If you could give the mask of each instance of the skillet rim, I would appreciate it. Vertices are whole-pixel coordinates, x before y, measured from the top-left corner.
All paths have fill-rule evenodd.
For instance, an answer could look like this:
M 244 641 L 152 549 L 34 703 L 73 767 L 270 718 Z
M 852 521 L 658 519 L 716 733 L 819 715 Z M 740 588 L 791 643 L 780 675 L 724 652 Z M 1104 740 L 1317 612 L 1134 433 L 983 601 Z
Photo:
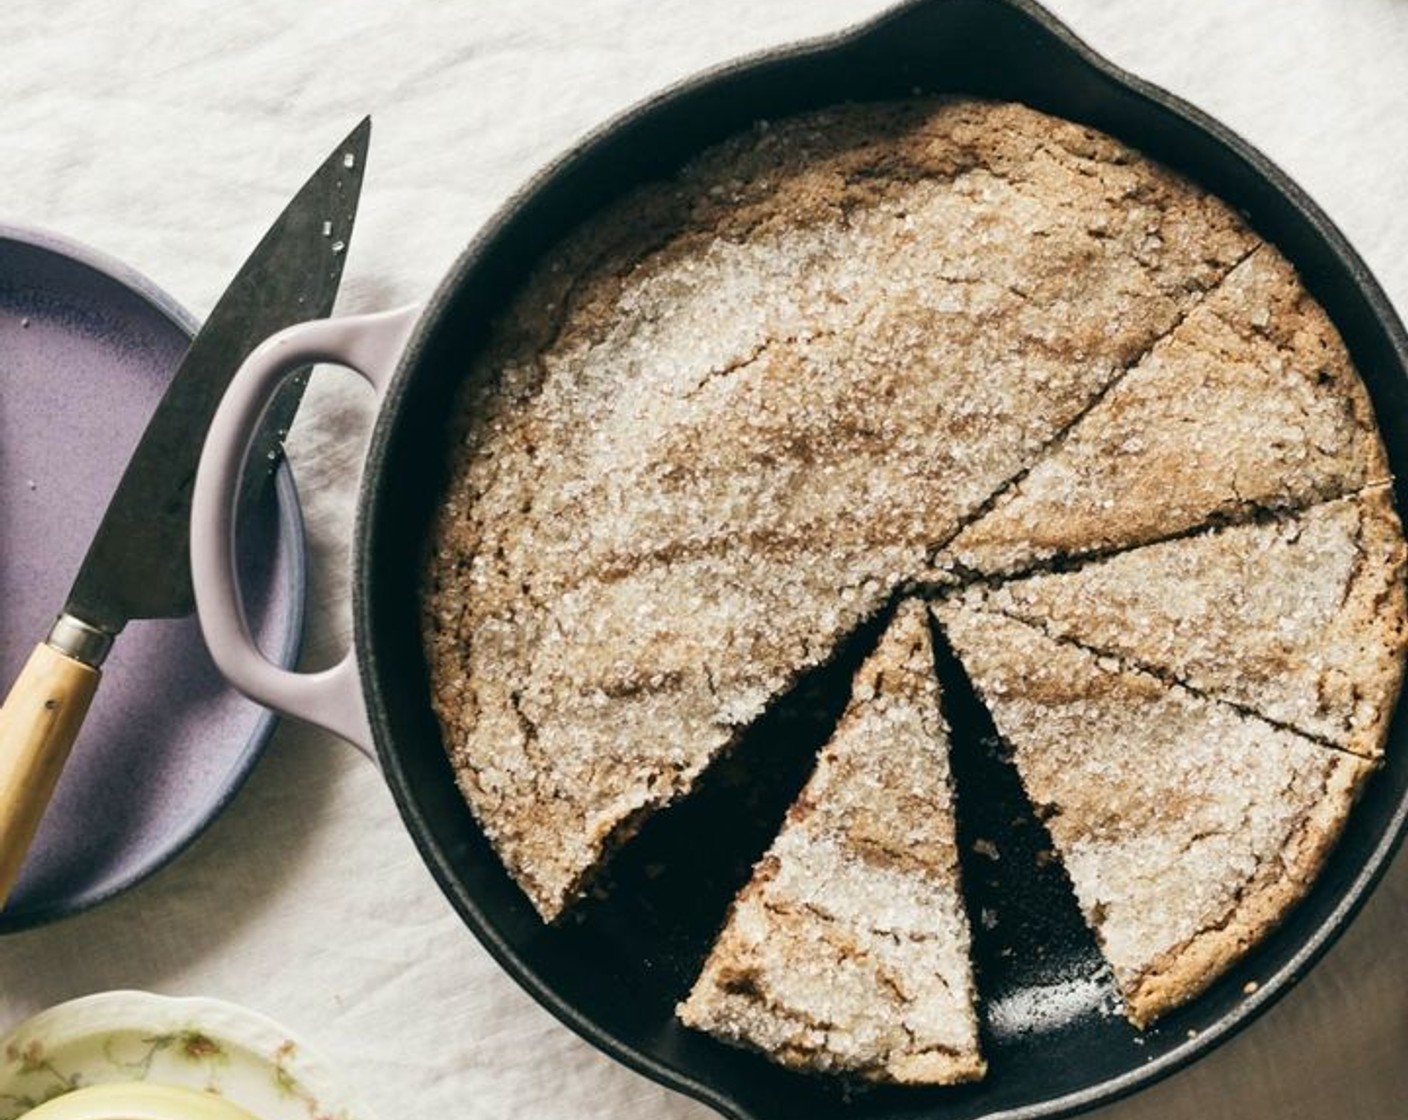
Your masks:
M 615 1036 L 559 994 L 526 963 L 455 869 L 418 802 L 416 783 L 407 775 L 391 724 L 382 672 L 395 676 L 405 671 L 379 657 L 371 637 L 378 629 L 373 585 L 378 526 L 397 497 L 386 470 L 406 394 L 434 336 L 474 272 L 545 188 L 568 175 L 607 142 L 654 115 L 727 80 L 770 66 L 851 50 L 926 8 L 974 6 L 975 0 L 905 0 L 868 20 L 829 34 L 781 45 L 717 65 L 676 82 L 608 119 L 534 174 L 489 218 L 455 260 L 424 307 L 377 413 L 363 475 L 353 538 L 354 644 L 379 762 L 407 830 L 447 900 L 495 960 L 535 1000 L 578 1035 L 635 1072 L 700 1101 L 737 1120 L 757 1120 L 756 1114 L 728 1091 Z M 980 1114 L 989 1120 L 1033 1120 L 1068 1116 L 1116 1101 L 1161 1080 L 1224 1044 L 1297 984 L 1345 930 L 1385 872 L 1408 827 L 1408 795 L 1402 794 L 1365 860 L 1354 870 L 1335 905 L 1280 967 L 1210 1027 L 1156 1059 L 1062 1097 Z M 1192 104 L 1110 62 L 1034 0 L 979 0 L 978 6 L 1009 11 L 1032 22 L 1083 66 L 1215 142 L 1224 165 L 1240 163 L 1294 211 L 1363 299 L 1401 371 L 1408 371 L 1408 332 L 1372 272 L 1330 218 L 1287 174 L 1250 143 Z M 1401 693 L 1395 723 L 1400 722 L 1405 704 Z

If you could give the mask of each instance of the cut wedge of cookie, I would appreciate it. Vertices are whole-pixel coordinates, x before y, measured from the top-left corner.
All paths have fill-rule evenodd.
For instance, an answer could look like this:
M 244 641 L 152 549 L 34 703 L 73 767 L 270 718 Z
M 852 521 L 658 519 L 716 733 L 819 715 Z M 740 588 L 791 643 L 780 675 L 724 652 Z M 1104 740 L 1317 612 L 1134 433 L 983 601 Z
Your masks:
M 1285 260 L 1265 244 L 1230 272 L 1221 285 L 1071 428 L 1032 469 L 1001 494 L 989 512 L 965 528 L 940 556 L 937 566 L 993 575 L 1024 571 L 1050 560 L 1125 549 L 1210 524 L 1248 518 L 1259 511 L 1293 509 L 1340 497 L 1390 477 L 1369 399 L 1338 333 Z
M 986 1068 L 978 1049 L 968 923 L 961 900 L 948 754 L 926 608 L 915 601 L 901 606 L 877 649 L 857 673 L 851 701 L 782 829 L 735 904 L 691 994 L 677 1009 L 682 1022 L 732 1043 L 758 1049 L 786 1066 L 817 1071 L 847 1071 L 873 1080 L 917 1084 L 945 1084 L 981 1078 Z
M 1388 487 L 1377 487 L 1270 522 L 1229 527 L 1097 559 L 1078 569 L 1008 581 L 977 594 L 982 605 L 1036 625 L 1052 636 L 1120 657 L 1150 671 L 1367 758 L 1381 757 L 1388 724 L 1402 681 L 1408 617 L 1404 588 L 1405 544 Z
M 1090 652 L 1051 638 L 1026 623 L 957 599 L 937 605 L 936 616 L 1009 747 L 1025 789 L 1045 823 L 1085 916 L 1114 972 L 1132 1022 L 1142 1027 L 1202 991 L 1270 931 L 1305 894 L 1333 846 L 1371 764 Z

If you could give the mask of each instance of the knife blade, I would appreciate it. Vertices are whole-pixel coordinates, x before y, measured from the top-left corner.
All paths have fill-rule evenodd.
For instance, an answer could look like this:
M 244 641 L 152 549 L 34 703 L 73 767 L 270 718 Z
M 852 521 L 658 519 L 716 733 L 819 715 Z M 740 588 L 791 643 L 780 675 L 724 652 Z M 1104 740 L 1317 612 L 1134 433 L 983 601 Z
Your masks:
M 115 639 L 132 619 L 178 618 L 194 612 L 188 540 L 192 488 L 205 433 L 232 376 L 256 345 L 287 325 L 330 315 L 339 286 L 363 181 L 371 122 L 365 117 L 315 171 L 263 236 L 197 333 L 138 442 L 81 565 L 64 607 L 48 636 L 35 649 L 0 709 L 0 907 L 7 899 L 100 680 L 100 668 Z M 250 458 L 250 470 L 267 477 L 299 402 L 304 378 L 297 378 L 272 405 Z

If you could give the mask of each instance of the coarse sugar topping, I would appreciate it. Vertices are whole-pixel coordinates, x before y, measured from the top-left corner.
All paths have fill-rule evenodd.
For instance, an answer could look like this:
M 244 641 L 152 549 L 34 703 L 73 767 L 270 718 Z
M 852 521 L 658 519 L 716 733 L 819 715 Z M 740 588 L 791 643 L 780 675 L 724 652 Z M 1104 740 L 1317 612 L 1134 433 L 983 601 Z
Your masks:
M 913 601 L 904 604 L 855 679 L 851 700 L 786 823 L 736 902 L 693 990 L 679 1010 L 682 1021 L 796 1066 L 850 1071 L 873 1079 L 914 1083 L 947 1083 L 981 1076 L 967 920 L 961 900 L 947 749 L 925 607 Z
M 1052 572 L 1004 582 L 983 594 L 984 606 L 1030 622 L 1052 636 L 1124 658 L 1152 672 L 1364 757 L 1379 758 L 1401 681 L 1408 622 L 1404 591 L 1405 544 L 1388 488 L 1381 486 L 1268 521 L 1236 525 L 1127 551 L 1067 572 Z
M 936 614 L 1009 747 L 1025 789 L 1043 817 L 1083 910 L 1124 993 L 1132 1020 L 1141 1025 L 1202 990 L 1280 921 L 1309 887 L 1339 832 L 1371 764 L 1071 644 L 1058 641 L 1025 623 L 982 607 L 980 595 L 967 591 L 938 605 Z
M 1310 297 L 1288 262 L 1269 245 L 1261 245 L 1229 272 L 1220 284 L 1122 377 L 1024 473 L 1006 486 L 989 512 L 964 528 L 938 563 L 991 577 L 1029 570 L 1054 559 L 1118 551 L 1215 523 L 1249 519 L 1264 511 L 1295 510 L 1389 480 L 1389 470 L 1371 404 L 1341 338 L 1321 307 Z
M 614 843 L 645 814 L 679 796 L 753 717 L 909 581 L 927 576 L 927 558 L 1203 299 L 1259 242 L 1224 204 L 1105 136 L 1016 105 L 954 100 L 840 108 L 781 122 L 725 143 L 670 182 L 647 188 L 594 219 L 546 260 L 498 323 L 459 400 L 450 479 L 426 569 L 424 627 L 435 708 L 467 801 L 507 865 L 547 919 L 568 904 Z

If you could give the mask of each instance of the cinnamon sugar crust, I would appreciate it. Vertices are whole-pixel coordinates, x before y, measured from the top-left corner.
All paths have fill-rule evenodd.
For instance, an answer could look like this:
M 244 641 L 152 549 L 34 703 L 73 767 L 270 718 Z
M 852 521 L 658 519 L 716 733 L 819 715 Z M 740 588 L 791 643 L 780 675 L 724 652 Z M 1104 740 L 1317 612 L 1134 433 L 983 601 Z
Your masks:
M 555 919 L 646 816 L 678 798 L 788 687 L 899 596 L 968 582 L 935 610 L 1014 753 L 1139 1026 L 1197 994 L 1270 930 L 1309 888 L 1382 746 L 1401 684 L 1407 631 L 1403 538 L 1371 405 L 1340 338 L 1287 262 L 1219 201 L 1106 136 L 1019 106 L 964 99 L 832 108 L 752 130 L 596 216 L 549 255 L 500 318 L 457 399 L 449 482 L 425 562 L 423 626 L 434 706 L 459 784 L 477 821 L 545 921 Z M 731 915 L 680 1018 L 791 1066 L 907 1083 L 947 1083 L 981 1076 L 943 728 L 922 607 L 902 603 L 803 795 Z
M 1217 290 L 1164 338 L 1029 470 L 1002 493 L 990 512 L 962 530 L 938 563 L 989 576 L 1017 574 L 1051 560 L 1125 549 L 1214 523 L 1247 519 L 1260 511 L 1298 509 L 1389 480 L 1389 468 L 1367 393 L 1333 324 L 1304 288 L 1291 266 L 1270 245 L 1262 245 L 1228 274 Z
M 768 704 L 907 582 L 925 576 L 928 556 L 1195 307 L 1259 242 L 1224 204 L 1105 136 L 1019 106 L 962 100 L 831 109 L 735 137 L 669 182 L 644 190 L 585 228 L 545 263 L 502 319 L 460 398 L 451 476 L 426 566 L 424 628 L 436 712 L 466 800 L 508 867 L 547 920 L 562 912 L 613 844 L 646 814 L 678 797 Z
M 1380 486 L 1268 522 L 1234 526 L 1128 551 L 1074 570 L 1006 581 L 982 593 L 982 605 L 1034 624 L 1052 636 L 1126 659 L 1152 672 L 1369 759 L 1381 758 L 1389 720 L 1401 686 L 1408 633 L 1403 533 L 1387 487 Z
M 845 1071 L 875 1080 L 915 1084 L 948 1084 L 982 1077 L 967 919 L 961 902 L 946 727 L 942 718 L 926 609 L 918 602 L 904 604 L 855 679 L 850 703 L 778 836 L 739 896 L 690 996 L 678 1007 L 680 1020 L 730 1042 L 760 1050 L 781 1064 L 814 1071 Z
M 1084 914 L 1116 976 L 1132 1022 L 1141 1027 L 1202 991 L 1282 920 L 1315 879 L 1373 765 L 1109 659 L 1050 637 L 1026 623 L 984 608 L 971 591 L 939 604 L 934 610 L 1009 746 L 1023 784 L 1045 821 Z

